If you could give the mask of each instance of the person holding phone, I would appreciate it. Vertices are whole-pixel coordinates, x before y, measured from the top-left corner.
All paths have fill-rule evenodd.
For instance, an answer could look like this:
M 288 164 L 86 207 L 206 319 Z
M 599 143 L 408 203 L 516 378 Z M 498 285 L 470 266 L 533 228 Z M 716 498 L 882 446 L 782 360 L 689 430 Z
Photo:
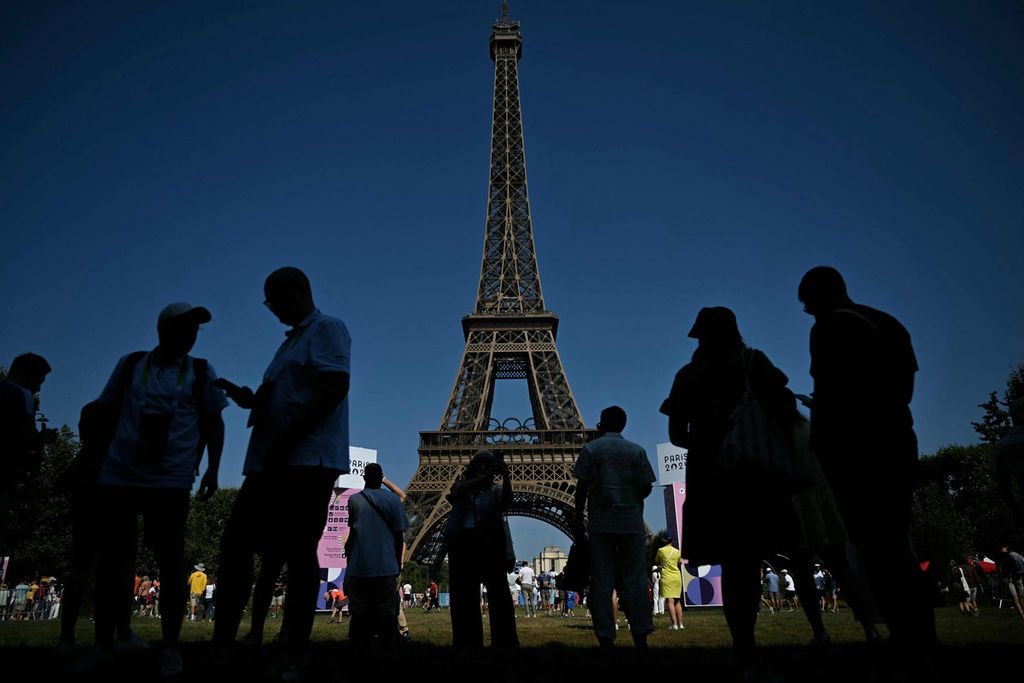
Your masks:
M 256 551 L 284 558 L 288 566 L 288 600 L 285 605 L 285 621 L 288 625 L 286 667 L 292 668 L 303 659 L 311 633 L 320 583 L 316 549 L 327 518 L 329 502 L 337 476 L 349 472 L 348 400 L 351 347 L 350 335 L 342 320 L 323 314 L 315 307 L 310 281 L 300 269 L 286 266 L 271 273 L 264 283 L 265 306 L 289 329 L 267 368 L 257 391 L 220 382 L 231 399 L 250 412 L 248 423 L 252 430 L 243 468 L 244 480 L 222 538 L 219 574 L 218 614 L 213 640 L 222 644 L 234 642 L 251 587 Z

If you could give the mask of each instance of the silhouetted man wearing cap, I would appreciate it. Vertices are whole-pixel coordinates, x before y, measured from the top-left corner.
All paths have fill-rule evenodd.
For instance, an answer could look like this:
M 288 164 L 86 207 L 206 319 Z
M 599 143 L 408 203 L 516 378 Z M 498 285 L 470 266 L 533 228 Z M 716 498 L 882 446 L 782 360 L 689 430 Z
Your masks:
M 45 439 L 54 430 L 38 431 L 35 424 L 36 396 L 52 368 L 43 357 L 32 353 L 16 356 L 12 363 L 6 380 L 0 382 L 0 470 L 5 474 L 0 479 L 0 557 L 6 552 L 8 518 L 17 487 L 38 464 L 38 457 Z
M 246 477 L 222 539 L 218 589 L 218 617 L 213 638 L 219 643 L 233 642 L 252 584 L 254 551 L 271 552 L 285 558 L 288 566 L 288 599 L 285 604 L 288 644 L 302 651 L 310 637 L 320 582 L 317 546 L 326 522 L 333 485 L 339 474 L 349 472 L 348 400 L 351 342 L 348 330 L 342 320 L 322 314 L 314 305 L 310 282 L 300 269 L 288 267 L 276 270 L 264 281 L 265 305 L 284 324 L 290 327 L 255 393 L 247 387 L 227 389 L 230 397 L 241 407 L 251 410 L 249 421 L 252 431 L 243 469 Z
M 811 373 L 815 384 L 811 409 L 811 441 L 828 478 L 853 543 L 857 546 L 868 582 L 894 642 L 905 645 L 935 643 L 936 633 L 927 580 L 919 566 L 910 536 L 912 492 L 918 452 L 910 405 L 918 368 L 909 333 L 894 317 L 850 300 L 841 274 L 831 267 L 816 267 L 804 274 L 797 295 L 815 321 L 810 337 Z
M 97 479 L 99 557 L 96 581 L 95 620 L 97 646 L 103 650 L 112 646 L 115 628 L 128 622 L 132 605 L 137 515 L 143 515 L 146 541 L 154 550 L 163 582 L 161 626 L 165 645 L 160 654 L 160 675 L 176 675 L 182 672 L 182 661 L 176 649 L 186 602 L 186 566 L 184 562 L 184 537 L 190 497 L 204 447 L 208 449 L 208 464 L 198 494 L 206 498 L 216 490 L 224 436 L 221 412 L 228 401 L 214 383 L 216 375 L 210 363 L 190 356 L 201 324 L 212 320 L 209 310 L 177 302 L 162 309 L 158 321 L 159 345 L 151 351 L 134 353 L 121 358 L 98 401 L 117 416 L 117 426 Z
M 613 406 L 603 410 L 597 426 L 600 436 L 582 449 L 573 472 L 577 480 L 575 504 L 577 534 L 583 529 L 584 509 L 588 511 L 587 524 L 591 555 L 591 581 L 588 605 L 593 617 L 595 633 L 602 647 L 610 647 L 614 644 L 616 626 L 613 614 L 613 590 L 621 579 L 619 594 L 625 604 L 635 645 L 642 649 L 646 648 L 647 635 L 653 630 L 652 612 L 648 597 L 646 545 L 646 529 L 643 517 L 644 500 L 651 492 L 655 476 L 644 449 L 637 444 L 623 438 L 621 433 L 626 424 L 626 415 L 622 408 Z

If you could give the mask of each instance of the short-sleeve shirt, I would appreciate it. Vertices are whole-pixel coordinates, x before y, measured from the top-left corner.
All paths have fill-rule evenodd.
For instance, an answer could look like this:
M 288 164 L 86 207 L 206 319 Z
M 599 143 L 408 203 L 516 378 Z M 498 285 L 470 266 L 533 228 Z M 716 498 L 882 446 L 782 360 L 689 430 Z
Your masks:
M 270 389 L 262 419 L 253 428 L 243 468 L 244 475 L 264 470 L 266 452 L 280 432 L 308 409 L 313 399 L 319 376 L 326 373 L 350 373 L 351 341 L 349 333 L 343 321 L 323 314 L 317 310 L 287 333 L 287 339 L 282 343 L 264 374 L 263 381 Z M 297 446 L 289 456 L 288 465 L 320 467 L 343 473 L 349 472 L 349 457 L 348 400 L 347 395 L 322 424 L 312 430 Z
M 197 406 L 193 386 L 195 382 L 194 359 L 187 354 L 168 366 L 160 366 L 149 352 L 132 367 L 132 376 L 123 396 L 119 395 L 121 375 L 127 356 L 121 358 L 99 398 L 100 402 L 113 406 L 121 401 L 120 421 L 97 481 L 101 485 L 153 488 L 190 489 L 194 482 L 200 442 L 200 416 L 217 415 L 227 404 L 224 392 L 212 384 L 217 376 L 211 364 L 207 364 L 207 378 Z M 167 413 L 171 415 L 164 456 L 158 461 L 142 463 L 139 458 L 140 426 L 143 413 Z
M 767 584 L 769 592 L 775 593 L 779 593 L 779 576 L 774 572 L 770 572 L 765 575 L 765 580 Z
M 645 451 L 641 446 L 625 439 L 618 433 L 608 432 L 584 446 L 573 471 L 574 477 L 588 485 L 588 530 L 592 533 L 618 533 L 622 534 L 643 533 L 645 529 L 643 517 L 644 499 L 648 486 L 655 481 L 655 476 Z
M 519 577 L 522 586 L 533 586 L 535 582 L 535 574 L 532 568 L 525 566 L 520 569 Z
M 367 489 L 349 497 L 349 521 L 355 533 L 355 540 L 349 556 L 346 576 L 356 578 L 395 576 L 399 574 L 400 568 L 395 553 L 394 532 L 403 532 L 409 527 L 404 509 L 397 495 L 385 488 Z M 369 497 L 382 514 L 378 514 L 363 496 Z

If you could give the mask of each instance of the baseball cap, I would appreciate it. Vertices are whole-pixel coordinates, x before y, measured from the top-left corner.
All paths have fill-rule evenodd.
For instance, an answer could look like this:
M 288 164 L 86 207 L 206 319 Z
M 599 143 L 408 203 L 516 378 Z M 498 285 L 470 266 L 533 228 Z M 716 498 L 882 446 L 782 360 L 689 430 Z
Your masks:
M 158 319 L 158 325 L 162 325 L 168 321 L 186 316 L 192 319 L 198 324 L 206 323 L 212 321 L 212 316 L 209 310 L 204 307 L 195 307 L 185 302 L 176 302 L 165 306 L 160 313 Z

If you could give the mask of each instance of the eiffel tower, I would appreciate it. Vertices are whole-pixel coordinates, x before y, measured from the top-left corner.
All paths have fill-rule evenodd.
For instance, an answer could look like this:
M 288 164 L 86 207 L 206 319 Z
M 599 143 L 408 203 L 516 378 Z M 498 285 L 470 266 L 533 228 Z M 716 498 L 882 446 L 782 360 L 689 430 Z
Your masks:
M 555 345 L 559 318 L 545 308 L 536 257 L 527 186 L 518 75 L 523 43 L 518 23 L 509 18 L 507 0 L 503 2 L 501 18 L 493 25 L 489 43 L 495 70 L 488 203 L 481 274 L 475 310 L 461 320 L 466 344 L 454 385 L 438 431 L 420 432 L 419 467 L 406 489 L 411 559 L 432 565 L 441 561 L 446 554 L 443 533 L 451 507 L 444 497 L 477 450 L 485 447 L 503 456 L 513 481 L 513 505 L 508 514 L 540 519 L 572 537 L 575 485 L 571 472 L 581 447 L 597 435 L 585 427 Z M 531 418 L 498 420 L 490 416 L 496 380 L 526 380 L 532 412 Z

